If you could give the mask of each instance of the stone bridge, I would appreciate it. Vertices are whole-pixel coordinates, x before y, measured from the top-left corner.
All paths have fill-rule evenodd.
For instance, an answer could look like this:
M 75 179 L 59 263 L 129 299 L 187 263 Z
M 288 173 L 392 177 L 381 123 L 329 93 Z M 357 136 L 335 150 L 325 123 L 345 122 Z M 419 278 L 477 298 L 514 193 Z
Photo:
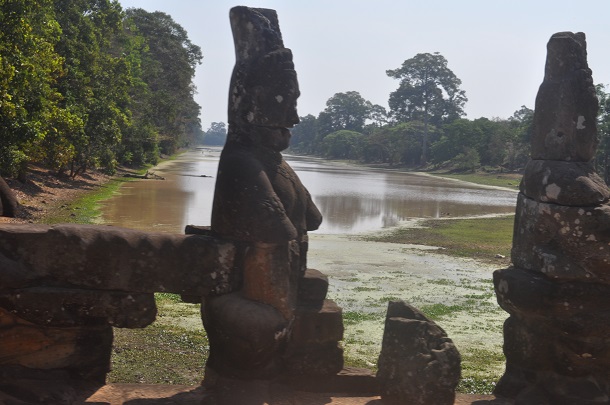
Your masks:
M 297 123 L 296 102 L 299 92 L 290 49 L 284 48 L 275 11 L 237 7 L 230 11 L 237 59 L 231 82 L 228 138 L 220 159 L 210 228 L 187 226 L 186 235 L 155 234 L 103 226 L 67 225 L 0 225 L 0 390 L 29 394 L 28 389 L 8 383 L 11 377 L 35 378 L 55 372 L 77 380 L 103 384 L 110 365 L 113 327 L 142 328 L 155 320 L 154 292 L 171 292 L 202 305 L 202 320 L 211 345 L 203 385 L 218 396 L 212 403 L 235 404 L 224 395 L 247 380 L 272 380 L 280 375 L 331 377 L 343 368 L 341 308 L 326 298 L 328 280 L 322 273 L 306 268 L 307 232 L 317 229 L 323 219 L 306 189 L 281 155 L 291 137 L 288 129 Z M 504 332 L 507 367 L 495 394 L 514 399 L 514 404 L 610 404 L 609 304 L 610 191 L 593 169 L 592 162 L 598 142 L 595 121 L 598 106 L 590 70 L 587 65 L 585 34 L 557 33 L 549 41 L 545 78 L 537 97 L 532 140 L 532 158 L 525 171 L 518 200 L 512 255 L 513 267 L 494 272 L 497 301 L 510 314 Z M 460 355 L 444 331 L 418 311 L 404 304 L 390 304 L 377 377 L 386 403 L 453 405 L 459 375 Z

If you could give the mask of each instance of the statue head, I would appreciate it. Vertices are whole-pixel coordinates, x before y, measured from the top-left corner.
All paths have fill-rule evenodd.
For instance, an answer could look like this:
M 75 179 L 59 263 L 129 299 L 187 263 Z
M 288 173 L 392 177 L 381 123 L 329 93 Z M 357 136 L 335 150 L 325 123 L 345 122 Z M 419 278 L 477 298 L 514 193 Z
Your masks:
M 236 52 L 236 62 L 230 86 L 228 118 L 229 126 L 229 140 L 232 136 L 238 140 L 249 133 L 256 138 L 265 137 L 265 134 L 283 138 L 287 137 L 286 131 L 274 130 L 290 128 L 299 122 L 296 106 L 297 99 L 300 94 L 291 51 L 284 47 L 275 10 L 251 8 L 241 6 L 231 9 L 230 17 Z M 234 133 L 241 132 L 239 136 Z
M 567 75 L 579 70 L 589 70 L 587 62 L 586 37 L 584 33 L 580 32 L 576 33 L 568 32 L 560 32 L 552 35 L 547 45 L 547 56 L 545 68 L 545 78 L 548 80 L 561 80 Z

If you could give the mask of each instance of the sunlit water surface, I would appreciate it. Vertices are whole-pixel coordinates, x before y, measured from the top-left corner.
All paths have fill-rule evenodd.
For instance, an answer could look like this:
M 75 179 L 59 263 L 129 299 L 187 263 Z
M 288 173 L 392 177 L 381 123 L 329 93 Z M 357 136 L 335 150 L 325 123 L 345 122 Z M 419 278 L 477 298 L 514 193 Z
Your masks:
M 449 216 L 472 216 L 514 212 L 516 199 L 515 191 L 482 187 L 462 182 L 389 170 L 375 169 L 325 161 L 317 158 L 285 155 L 285 159 L 289 162 L 311 194 L 314 201 L 325 218 L 317 233 L 332 234 L 352 234 L 378 230 L 397 225 L 402 221 L 414 218 L 434 218 Z M 187 152 L 174 161 L 165 163 L 152 170 L 166 180 L 142 180 L 125 183 L 116 195 L 102 203 L 102 220 L 107 224 L 150 231 L 182 233 L 187 224 L 210 225 L 212 202 L 220 149 L 206 148 Z

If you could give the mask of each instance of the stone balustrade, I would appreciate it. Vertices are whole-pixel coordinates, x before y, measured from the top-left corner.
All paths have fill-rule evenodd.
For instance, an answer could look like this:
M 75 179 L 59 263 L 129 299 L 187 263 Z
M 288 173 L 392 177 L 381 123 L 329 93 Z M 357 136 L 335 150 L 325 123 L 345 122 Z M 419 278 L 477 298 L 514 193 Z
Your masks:
M 66 370 L 75 377 L 103 382 L 109 369 L 112 343 L 112 327 L 141 328 L 154 322 L 156 314 L 154 292 L 170 292 L 199 298 L 199 302 L 206 296 L 228 293 L 233 290 L 232 277 L 238 248 L 234 243 L 205 235 L 176 235 L 144 232 L 105 226 L 73 225 L 1 225 L 0 230 L 0 368 L 14 366 L 38 370 Z

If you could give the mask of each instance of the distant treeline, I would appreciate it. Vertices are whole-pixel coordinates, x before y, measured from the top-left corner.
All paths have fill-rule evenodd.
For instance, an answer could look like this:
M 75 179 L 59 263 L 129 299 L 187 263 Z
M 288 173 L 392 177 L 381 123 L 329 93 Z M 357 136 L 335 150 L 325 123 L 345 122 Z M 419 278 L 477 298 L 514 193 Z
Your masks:
M 507 119 L 491 118 L 465 119 L 463 108 L 467 100 L 465 92 L 460 89 L 461 82 L 447 66 L 447 60 L 438 53 L 424 53 L 407 60 L 398 69 L 386 71 L 387 75 L 400 81 L 398 89 L 389 95 L 389 111 L 366 100 L 356 91 L 337 93 L 328 99 L 325 109 L 316 116 L 307 114 L 293 130 L 290 150 L 295 153 L 316 155 L 332 159 L 346 159 L 368 163 L 410 167 L 422 170 L 437 169 L 460 172 L 481 170 L 496 171 L 521 171 L 529 160 L 530 141 L 533 128 L 533 109 L 523 106 Z M 610 97 L 602 84 L 596 87 L 600 103 L 598 130 L 600 142 L 595 163 L 598 172 L 609 181 L 610 155 Z M 225 123 L 213 123 L 205 133 L 204 142 L 208 144 L 222 144 L 226 136 Z
M 190 42 L 185 30 L 167 14 L 136 9 L 123 10 L 116 0 L 0 0 L 0 171 L 5 175 L 23 175 L 30 162 L 42 163 L 57 172 L 74 176 L 91 168 L 100 168 L 112 174 L 119 164 L 134 165 L 156 162 L 160 154 L 169 154 L 203 136 L 199 119 L 200 107 L 194 100 L 195 89 L 193 81 L 196 66 L 202 62 L 201 49 Z

